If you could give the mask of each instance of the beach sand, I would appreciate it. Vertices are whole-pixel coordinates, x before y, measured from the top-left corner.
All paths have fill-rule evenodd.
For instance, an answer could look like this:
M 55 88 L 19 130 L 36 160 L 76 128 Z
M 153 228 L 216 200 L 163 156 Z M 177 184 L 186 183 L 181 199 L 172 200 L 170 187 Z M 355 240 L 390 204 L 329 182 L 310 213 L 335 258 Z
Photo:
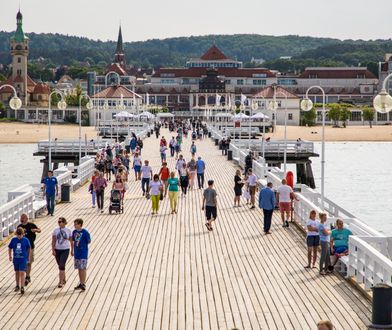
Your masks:
M 326 141 L 392 141 L 392 126 L 374 126 L 370 129 L 368 125 L 363 126 L 348 126 L 345 128 L 333 128 L 330 126 L 326 126 L 325 133 Z M 0 143 L 6 144 L 15 143 L 36 143 L 40 140 L 48 140 L 48 126 L 41 124 L 14 123 L 0 123 Z M 287 126 L 287 133 L 288 139 L 293 140 L 300 138 L 303 140 L 316 141 L 321 141 L 321 126 L 313 127 L 309 127 Z M 78 139 L 78 133 L 79 127 L 76 125 L 52 125 L 52 138 L 65 139 Z M 96 138 L 96 132 L 94 127 L 82 127 L 82 137 L 84 140 L 86 134 L 88 139 Z M 278 126 L 276 132 L 268 134 L 272 139 L 284 139 L 284 126 Z

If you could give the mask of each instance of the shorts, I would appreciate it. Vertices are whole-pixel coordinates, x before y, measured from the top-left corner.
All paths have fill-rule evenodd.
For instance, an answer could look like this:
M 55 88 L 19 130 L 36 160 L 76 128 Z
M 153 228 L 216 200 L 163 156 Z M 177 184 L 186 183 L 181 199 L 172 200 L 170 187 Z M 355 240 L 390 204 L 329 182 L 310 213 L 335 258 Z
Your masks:
M 279 204 L 280 212 L 290 212 L 291 210 L 291 202 L 280 202 Z
M 207 220 L 216 219 L 217 217 L 217 208 L 213 206 L 206 206 L 205 210 L 206 218 Z
M 249 186 L 249 193 L 251 196 L 255 196 L 256 192 L 256 186 Z
M 26 272 L 27 266 L 27 262 L 25 261 L 23 262 L 17 262 L 15 263 L 14 261 L 14 269 L 15 271 L 19 271 Z
M 306 241 L 308 247 L 315 247 L 319 246 L 320 242 L 320 237 L 319 235 L 315 235 L 313 236 L 307 236 Z
M 134 171 L 138 173 L 141 171 L 141 166 L 136 166 L 135 164 L 134 169 Z
M 28 264 L 32 264 L 34 261 L 34 249 L 31 249 L 30 252 L 29 258 L 28 260 Z
M 74 268 L 77 269 L 81 270 L 83 269 L 87 269 L 87 263 L 88 259 L 74 259 Z
M 240 187 L 236 188 L 234 188 L 235 196 L 237 196 L 237 197 L 242 195 L 242 188 Z
M 334 253 L 336 254 L 340 254 L 345 252 L 348 251 L 348 246 L 338 246 L 340 247 L 335 247 L 334 249 Z

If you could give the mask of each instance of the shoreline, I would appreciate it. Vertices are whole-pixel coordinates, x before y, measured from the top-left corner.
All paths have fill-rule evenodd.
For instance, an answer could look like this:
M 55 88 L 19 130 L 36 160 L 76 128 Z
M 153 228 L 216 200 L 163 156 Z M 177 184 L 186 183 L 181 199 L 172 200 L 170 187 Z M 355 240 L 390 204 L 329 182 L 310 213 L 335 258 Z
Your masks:
M 345 128 L 336 128 L 329 126 L 325 126 L 325 142 L 392 142 L 392 125 L 383 125 L 370 128 L 367 126 L 348 126 Z M 0 122 L 0 144 L 34 144 L 41 140 L 48 140 L 48 126 L 43 124 L 34 124 L 18 122 Z M 321 136 L 322 126 L 309 127 L 297 126 L 287 126 L 287 136 L 288 140 L 296 140 L 300 138 L 304 141 L 321 142 Z M 78 139 L 79 133 L 79 126 L 76 124 L 52 124 L 52 139 Z M 82 126 L 82 140 L 86 139 L 96 139 L 97 133 L 94 126 Z M 272 137 L 270 138 L 284 140 L 284 126 L 277 126 L 276 132 L 272 133 L 266 133 L 266 137 Z M 316 131 L 316 134 L 311 133 Z

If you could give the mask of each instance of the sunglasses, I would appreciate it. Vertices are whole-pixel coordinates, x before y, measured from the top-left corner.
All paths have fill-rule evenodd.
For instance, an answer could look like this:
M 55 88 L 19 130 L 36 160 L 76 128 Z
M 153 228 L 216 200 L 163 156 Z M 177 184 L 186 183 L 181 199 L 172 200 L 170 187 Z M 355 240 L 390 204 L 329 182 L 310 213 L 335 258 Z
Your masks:
M 58 224 L 64 223 L 65 222 L 61 220 L 57 222 L 59 223 Z

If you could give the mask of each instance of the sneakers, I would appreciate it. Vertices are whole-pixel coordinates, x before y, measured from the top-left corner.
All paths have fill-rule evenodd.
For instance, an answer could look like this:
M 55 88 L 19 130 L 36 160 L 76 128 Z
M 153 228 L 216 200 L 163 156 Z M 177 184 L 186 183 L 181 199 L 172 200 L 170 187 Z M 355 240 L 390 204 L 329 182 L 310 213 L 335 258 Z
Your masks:
M 80 283 L 79 285 L 74 288 L 74 290 L 78 290 L 85 291 L 86 289 L 86 288 L 85 284 Z
M 18 285 L 14 288 L 14 292 L 19 292 L 20 288 Z
M 20 293 L 23 295 L 25 292 L 25 290 L 23 286 L 20 290 Z
M 289 223 L 286 219 L 285 223 L 287 228 L 289 227 Z
M 26 276 L 25 281 L 25 286 L 27 286 L 31 281 L 31 280 L 30 276 Z

